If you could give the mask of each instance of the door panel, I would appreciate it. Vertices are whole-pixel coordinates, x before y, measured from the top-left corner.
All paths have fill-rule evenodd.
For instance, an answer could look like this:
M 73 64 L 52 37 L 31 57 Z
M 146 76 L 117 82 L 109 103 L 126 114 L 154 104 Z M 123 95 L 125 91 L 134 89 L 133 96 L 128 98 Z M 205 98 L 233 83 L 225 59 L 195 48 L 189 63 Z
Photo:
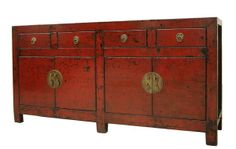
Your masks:
M 147 58 L 107 58 L 105 61 L 105 96 L 106 108 L 106 112 L 131 114 L 150 115 L 152 112 L 152 108 L 151 104 L 152 104 L 151 94 L 145 92 L 142 86 L 141 82 L 143 78 L 144 74 L 151 71 L 151 59 Z
M 153 95 L 153 108 L 155 116 L 166 117 L 181 118 L 205 120 L 205 58 L 159 58 L 154 60 L 154 71 L 158 73 L 162 77 L 164 84 L 162 89 L 160 92 Z
M 95 62 L 94 58 L 69 58 L 58 57 L 56 60 L 55 68 L 60 71 L 63 77 L 63 81 L 61 87 L 57 89 L 56 94 L 56 106 L 60 108 L 74 109 L 85 110 L 95 110 Z
M 54 105 L 54 89 L 53 89 L 48 86 L 47 79 L 48 72 L 53 69 L 54 62 L 52 58 L 19 58 L 19 68 L 20 84 L 20 103 L 24 105 L 35 105 L 40 106 L 53 107 Z

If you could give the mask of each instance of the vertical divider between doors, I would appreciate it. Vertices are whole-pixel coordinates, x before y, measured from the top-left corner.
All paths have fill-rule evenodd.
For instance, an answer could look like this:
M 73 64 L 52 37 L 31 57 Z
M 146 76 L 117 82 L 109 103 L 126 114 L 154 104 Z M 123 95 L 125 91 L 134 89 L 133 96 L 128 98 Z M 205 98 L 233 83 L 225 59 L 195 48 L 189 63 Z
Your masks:
M 107 132 L 107 125 L 105 122 L 105 103 L 104 78 L 104 52 L 102 39 L 102 35 L 103 35 L 101 30 L 100 30 L 96 32 L 96 58 L 96 97 L 96 110 L 96 117 L 97 127 L 97 131 L 100 132 L 104 133 Z

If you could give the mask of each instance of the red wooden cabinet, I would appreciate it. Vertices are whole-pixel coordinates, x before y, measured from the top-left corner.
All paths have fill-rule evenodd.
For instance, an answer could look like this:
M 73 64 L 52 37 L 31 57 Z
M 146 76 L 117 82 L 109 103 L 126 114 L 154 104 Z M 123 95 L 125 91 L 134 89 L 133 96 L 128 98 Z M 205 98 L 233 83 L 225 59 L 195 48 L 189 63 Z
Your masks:
M 222 51 L 221 35 L 222 29 L 221 21 L 216 18 L 198 18 L 196 19 L 156 20 L 92 23 L 57 25 L 21 26 L 13 27 L 13 53 L 14 87 L 14 109 L 16 122 L 23 122 L 23 114 L 80 120 L 97 122 L 97 132 L 107 132 L 108 123 L 167 128 L 185 130 L 205 132 L 207 145 L 217 145 L 217 130 L 222 128 L 222 61 L 221 57 Z

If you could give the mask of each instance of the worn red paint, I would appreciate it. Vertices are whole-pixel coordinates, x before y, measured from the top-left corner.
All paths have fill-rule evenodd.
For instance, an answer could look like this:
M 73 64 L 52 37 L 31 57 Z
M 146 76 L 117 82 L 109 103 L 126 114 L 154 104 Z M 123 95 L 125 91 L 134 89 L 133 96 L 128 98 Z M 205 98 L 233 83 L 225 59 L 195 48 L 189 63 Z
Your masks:
M 85 58 L 61 57 L 57 57 L 55 61 L 55 68 L 60 71 L 63 75 L 63 82 L 61 87 L 56 90 L 56 107 L 61 108 L 71 109 L 84 110 L 95 110 L 95 74 L 95 63 L 94 58 Z
M 26 26 L 13 27 L 14 108 L 15 122 L 23 122 L 23 114 L 35 115 L 97 122 L 97 132 L 107 132 L 109 122 L 110 123 L 134 125 L 206 132 L 206 144 L 217 145 L 217 130 L 222 128 L 222 121 L 221 74 L 222 70 L 221 63 L 221 21 L 216 18 L 202 18 L 196 19 L 158 20 L 92 23 Z M 163 88 L 159 93 L 149 94 L 143 90 L 141 81 L 144 74 L 152 71 L 157 73 L 163 78 L 164 84 Z M 50 88 L 47 83 L 47 73 L 53 69 L 60 71 L 63 76 L 62 86 L 56 89 Z M 184 33 L 184 41 L 176 42 L 176 33 Z M 127 34 L 127 42 L 121 42 L 121 34 Z M 79 43 L 74 45 L 73 40 L 75 36 L 79 36 Z M 32 45 L 31 37 L 37 37 L 37 41 Z
M 62 32 L 58 33 L 58 48 L 69 48 L 67 49 L 74 48 L 94 48 L 95 44 L 95 38 L 94 38 L 95 36 L 94 31 L 86 31 L 82 32 L 82 31 L 80 32 Z M 80 38 L 78 38 L 79 42 L 78 44 L 74 44 L 72 39 L 77 36 L 78 37 Z
M 18 48 L 25 49 L 35 49 L 50 48 L 50 33 L 33 33 L 27 34 L 27 33 L 25 34 L 18 34 Z M 31 44 L 31 42 L 28 42 L 34 37 L 38 40 L 34 43 L 36 44 Z
M 114 31 L 104 31 L 104 45 L 105 49 L 107 47 L 145 47 L 146 45 L 146 30 L 138 30 L 132 31 L 126 30 L 128 31 L 120 30 L 116 30 Z M 127 36 L 127 41 L 125 42 L 121 42 L 120 39 L 121 41 L 120 37 L 122 34 L 126 34 Z
M 167 46 L 178 46 L 180 47 L 185 46 L 183 47 L 192 46 L 205 46 L 206 38 L 206 32 L 204 28 L 199 29 L 193 28 L 189 28 L 187 29 L 158 29 L 157 32 L 157 40 L 158 46 L 162 46 L 160 47 Z M 184 38 L 182 42 L 176 42 L 176 34 L 178 33 L 182 33 L 184 34 Z

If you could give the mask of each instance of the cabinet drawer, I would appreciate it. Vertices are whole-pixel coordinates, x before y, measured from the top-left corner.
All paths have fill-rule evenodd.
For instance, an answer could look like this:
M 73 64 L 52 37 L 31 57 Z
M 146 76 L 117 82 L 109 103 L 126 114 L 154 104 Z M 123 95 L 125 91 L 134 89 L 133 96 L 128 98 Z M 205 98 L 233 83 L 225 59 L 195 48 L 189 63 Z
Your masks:
M 145 30 L 141 30 L 129 31 L 119 30 L 121 31 L 105 31 L 104 34 L 104 43 L 105 47 L 145 47 L 146 45 L 146 32 Z
M 50 48 L 50 33 L 31 33 L 29 34 L 18 34 L 18 48 L 23 49 L 41 49 Z
M 206 30 L 202 28 L 193 28 L 191 29 L 163 29 L 157 30 L 157 46 L 181 46 L 179 47 L 184 46 L 184 47 L 191 46 L 205 46 L 206 44 Z
M 78 32 L 59 32 L 58 35 L 58 48 L 94 48 L 95 44 L 95 35 L 93 31 L 82 31 Z

